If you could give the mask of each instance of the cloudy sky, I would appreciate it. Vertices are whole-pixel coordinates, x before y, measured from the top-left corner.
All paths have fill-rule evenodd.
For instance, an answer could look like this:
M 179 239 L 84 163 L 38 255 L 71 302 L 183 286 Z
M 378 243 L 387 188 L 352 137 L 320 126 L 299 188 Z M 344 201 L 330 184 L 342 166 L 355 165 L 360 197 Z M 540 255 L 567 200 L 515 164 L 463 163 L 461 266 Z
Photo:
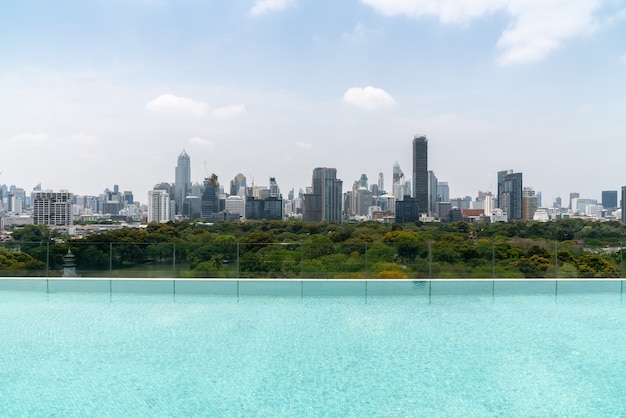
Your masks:
M 542 192 L 545 205 L 576 190 L 583 197 L 600 199 L 601 190 L 618 190 L 626 180 L 626 4 L 617 0 L 249 0 L 223 1 L 185 0 L 8 0 L 0 14 L 0 183 L 31 189 L 39 182 L 48 189 L 68 189 L 77 194 L 97 194 L 115 185 L 134 192 L 137 200 L 147 201 L 147 191 L 160 181 L 173 182 L 176 157 L 184 148 L 191 157 L 193 181 L 214 172 L 225 185 L 240 171 L 258 185 L 268 185 L 268 177 L 275 177 L 283 193 L 310 185 L 313 167 L 336 167 L 346 191 L 363 172 L 374 183 L 382 170 L 389 190 L 394 161 L 410 176 L 412 136 L 420 133 L 429 137 L 429 168 L 450 185 L 451 196 L 476 196 L 478 191 L 496 190 L 496 171 L 508 169 L 524 173 L 524 184 Z

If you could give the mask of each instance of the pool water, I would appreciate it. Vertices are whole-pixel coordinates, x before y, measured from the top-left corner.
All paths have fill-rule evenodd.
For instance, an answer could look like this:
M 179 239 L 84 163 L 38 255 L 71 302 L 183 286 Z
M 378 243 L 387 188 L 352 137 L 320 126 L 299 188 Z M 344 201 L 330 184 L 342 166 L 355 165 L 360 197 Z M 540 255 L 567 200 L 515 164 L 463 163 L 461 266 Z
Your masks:
M 236 417 L 299 416 L 387 416 L 520 416 L 626 416 L 626 366 L 626 309 L 619 295 L 602 293 L 570 295 L 566 297 L 515 295 L 488 297 L 441 296 L 428 300 L 402 295 L 371 297 L 338 296 L 334 297 L 201 296 L 176 299 L 157 294 L 58 293 L 44 296 L 30 292 L 2 290 L 0 304 L 0 416 L 232 416 Z

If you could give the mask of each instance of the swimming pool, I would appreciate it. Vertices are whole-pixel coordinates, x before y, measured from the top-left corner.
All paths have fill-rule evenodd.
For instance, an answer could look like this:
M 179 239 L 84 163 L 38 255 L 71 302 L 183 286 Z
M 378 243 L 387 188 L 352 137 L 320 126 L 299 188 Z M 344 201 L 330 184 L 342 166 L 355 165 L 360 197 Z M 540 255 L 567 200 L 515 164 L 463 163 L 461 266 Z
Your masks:
M 622 281 L 443 281 L 421 282 L 365 281 L 216 281 L 0 280 L 0 416 L 462 416 L 625 416 L 626 320 Z

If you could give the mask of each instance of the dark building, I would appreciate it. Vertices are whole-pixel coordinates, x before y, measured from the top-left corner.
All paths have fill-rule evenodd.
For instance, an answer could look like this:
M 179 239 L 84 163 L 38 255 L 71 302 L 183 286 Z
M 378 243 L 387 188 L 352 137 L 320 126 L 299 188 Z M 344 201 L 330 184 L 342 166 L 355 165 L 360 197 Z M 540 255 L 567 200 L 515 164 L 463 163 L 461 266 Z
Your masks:
M 523 219 L 523 214 L 522 173 L 515 173 L 511 170 L 506 170 L 498 172 L 498 208 L 502 209 L 507 215 L 508 221 L 515 221 Z
M 416 199 L 418 207 L 417 209 L 419 213 L 429 213 L 429 184 L 428 161 L 428 141 L 425 135 L 416 136 L 413 138 L 413 166 L 412 189 L 412 197 Z
M 419 211 L 419 207 L 418 200 L 409 196 L 404 196 L 403 200 L 396 201 L 395 222 L 400 223 L 415 222 L 419 220 L 421 212 Z
M 208 221 L 211 220 L 213 214 L 220 211 L 219 202 L 219 183 L 216 175 L 212 174 L 210 178 L 204 178 L 204 190 L 202 194 L 201 201 L 201 214 L 202 218 Z
M 621 210 L 621 221 L 626 224 L 626 186 L 622 186 L 621 191 L 621 200 L 620 204 Z
M 314 169 L 313 174 L 311 193 L 304 194 L 304 203 L 303 220 L 306 222 L 319 222 L 324 221 L 341 223 L 342 219 L 342 181 L 336 178 L 336 168 L 319 167 Z
M 617 198 L 618 192 L 616 191 L 602 191 L 602 206 L 606 209 L 613 210 L 617 208 L 618 206 Z
M 248 220 L 259 220 L 263 219 L 268 220 L 283 220 L 283 199 L 279 197 L 274 197 L 272 196 L 266 199 L 259 199 L 252 197 L 246 197 L 245 214 L 245 218 Z

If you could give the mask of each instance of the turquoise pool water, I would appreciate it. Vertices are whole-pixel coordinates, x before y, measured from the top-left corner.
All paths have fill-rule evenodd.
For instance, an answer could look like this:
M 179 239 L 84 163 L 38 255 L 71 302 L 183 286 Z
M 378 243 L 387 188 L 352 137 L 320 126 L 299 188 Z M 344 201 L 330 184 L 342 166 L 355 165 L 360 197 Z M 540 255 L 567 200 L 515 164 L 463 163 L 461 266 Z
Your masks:
M 562 282 L 508 283 L 504 282 L 450 283 L 393 283 L 221 282 L 210 285 L 194 282 L 50 282 L 42 281 L 3 281 L 0 290 L 0 416 L 384 416 L 522 416 L 626 416 L 626 309 L 623 302 L 621 282 L 576 283 Z

